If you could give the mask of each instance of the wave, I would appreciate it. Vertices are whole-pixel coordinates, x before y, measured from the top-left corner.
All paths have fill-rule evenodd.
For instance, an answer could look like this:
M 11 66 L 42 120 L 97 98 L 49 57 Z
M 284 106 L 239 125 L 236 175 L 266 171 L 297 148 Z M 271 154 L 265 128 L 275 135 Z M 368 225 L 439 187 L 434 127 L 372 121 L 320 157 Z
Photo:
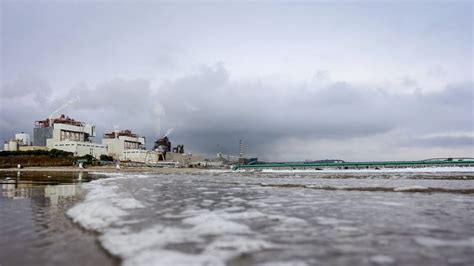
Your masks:
M 360 196 L 375 204 L 369 209 L 383 211 L 419 207 L 414 199 L 434 200 L 452 198 L 463 204 L 471 200 L 469 196 L 434 195 L 429 197 L 401 197 L 394 193 L 423 193 L 440 192 L 473 194 L 474 190 L 468 181 L 380 180 L 375 184 L 373 180 L 317 180 L 325 184 L 308 184 L 308 179 L 296 179 L 279 178 L 280 183 L 274 178 L 252 178 L 242 175 L 148 175 L 131 173 L 113 175 L 109 178 L 99 179 L 83 185 L 86 193 L 84 200 L 67 211 L 68 217 L 86 229 L 98 232 L 100 244 L 110 253 L 122 259 L 123 265 L 242 265 L 255 254 L 271 254 L 262 261 L 262 265 L 276 265 L 283 262 L 293 265 L 295 257 L 291 248 L 296 246 L 291 237 L 298 236 L 299 246 L 307 240 L 306 236 L 316 231 L 329 237 L 329 244 L 337 243 L 339 236 L 368 235 L 364 226 L 359 225 L 357 213 L 359 204 L 353 205 L 339 201 L 341 197 L 353 201 L 352 193 L 308 193 L 308 189 L 354 191 L 378 191 L 390 193 L 383 196 L 373 193 Z M 418 238 L 415 244 L 429 246 L 466 246 L 466 242 L 442 242 L 431 239 Z M 389 257 L 373 256 L 370 261 L 388 261 Z M 341 207 L 344 217 L 326 210 L 338 211 Z M 310 250 L 305 256 L 309 259 L 315 256 Z M 452 187 L 441 188 L 442 183 Z M 384 214 L 394 216 L 390 211 Z
M 133 196 L 122 193 L 118 193 L 119 189 L 117 186 L 103 184 L 113 178 L 93 181 L 91 183 L 83 185 L 84 189 L 89 190 L 83 202 L 79 203 L 72 208 L 68 210 L 66 214 L 75 222 L 81 224 L 84 228 L 101 232 L 106 228 L 115 222 L 120 221 L 122 217 L 128 215 L 127 209 L 133 209 L 146 207 L 142 203 L 136 200 Z M 116 177 L 116 179 L 123 178 L 125 177 Z
M 124 265 L 226 265 L 226 262 L 241 255 L 277 247 L 275 244 L 259 238 L 259 234 L 255 232 L 247 225 L 238 221 L 244 219 L 255 219 L 262 218 L 278 220 L 282 226 L 292 227 L 296 225 L 304 225 L 304 221 L 296 218 L 277 215 L 267 215 L 257 211 L 249 212 L 244 210 L 233 208 L 214 210 L 191 208 L 174 215 L 172 210 L 165 209 L 161 219 L 170 219 L 174 220 L 173 224 L 161 224 L 149 220 L 144 228 L 133 227 L 141 221 L 135 218 L 136 211 L 148 207 L 147 202 L 140 201 L 132 194 L 125 191 L 118 186 L 117 182 L 128 184 L 137 176 L 127 175 L 93 181 L 83 186 L 87 193 L 83 202 L 79 203 L 67 211 L 67 215 L 74 221 L 86 229 L 96 231 L 101 234 L 99 240 L 102 246 L 112 254 L 122 259 Z M 197 250 L 189 249 L 189 245 L 200 248 Z M 145 193 L 145 188 L 140 188 L 141 193 Z
M 357 191 L 367 191 L 378 192 L 376 191 L 385 192 L 414 192 L 433 193 L 437 192 L 442 193 L 453 193 L 470 194 L 474 194 L 474 188 L 451 188 L 433 187 L 415 186 L 393 187 L 371 186 L 364 187 L 350 186 L 342 186 L 320 185 L 292 184 L 293 183 L 281 184 L 275 184 L 261 183 L 257 185 L 259 185 L 262 187 L 299 188 L 303 188 L 325 190 L 334 190 Z

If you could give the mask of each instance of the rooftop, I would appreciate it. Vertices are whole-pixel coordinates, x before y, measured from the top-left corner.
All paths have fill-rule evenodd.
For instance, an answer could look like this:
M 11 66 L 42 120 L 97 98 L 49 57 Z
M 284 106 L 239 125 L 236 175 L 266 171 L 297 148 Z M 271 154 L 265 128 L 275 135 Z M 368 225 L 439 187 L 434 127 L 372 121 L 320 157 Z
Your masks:
M 134 133 L 132 133 L 132 131 L 127 129 L 127 130 L 118 131 L 114 131 L 109 133 L 105 133 L 103 137 L 104 138 L 110 139 L 117 138 L 120 136 L 126 136 L 136 138 L 138 138 L 138 135 Z
M 53 125 L 54 124 L 65 124 L 77 126 L 83 126 L 86 124 L 85 123 L 78 121 L 75 120 L 63 114 L 60 114 L 62 115 L 58 118 L 48 118 L 44 120 L 41 120 L 35 121 L 35 127 L 39 128 L 44 127 L 49 127 Z

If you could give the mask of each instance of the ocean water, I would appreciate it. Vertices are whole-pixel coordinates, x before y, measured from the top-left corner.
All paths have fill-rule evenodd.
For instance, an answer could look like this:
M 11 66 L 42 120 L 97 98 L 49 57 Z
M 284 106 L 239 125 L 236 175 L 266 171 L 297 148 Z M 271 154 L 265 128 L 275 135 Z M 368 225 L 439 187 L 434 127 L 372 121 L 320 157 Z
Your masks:
M 123 265 L 474 265 L 474 173 L 472 168 L 452 169 L 445 168 L 441 171 L 434 169 L 425 170 L 357 171 L 256 172 L 252 173 L 244 172 L 209 171 L 196 174 L 121 173 L 103 174 L 103 178 L 81 185 L 84 197 L 65 213 L 70 219 L 88 231 L 97 233 L 98 242 L 107 252 L 120 259 Z

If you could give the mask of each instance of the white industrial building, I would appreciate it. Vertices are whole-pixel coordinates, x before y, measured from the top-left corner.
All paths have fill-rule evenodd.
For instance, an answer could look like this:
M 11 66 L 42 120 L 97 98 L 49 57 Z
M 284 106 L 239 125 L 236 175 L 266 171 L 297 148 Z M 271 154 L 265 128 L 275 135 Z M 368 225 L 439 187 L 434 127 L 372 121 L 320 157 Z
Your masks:
M 53 148 L 56 149 L 74 153 L 75 156 L 78 156 L 91 155 L 96 158 L 99 158 L 101 154 L 102 155 L 107 154 L 107 146 L 105 145 L 94 143 L 89 142 L 73 141 L 66 140 L 55 143 L 54 142 Z
M 153 164 L 158 163 L 158 162 L 163 160 L 164 158 L 163 154 L 161 152 L 155 151 L 142 150 L 134 149 L 130 149 L 128 150 L 124 150 L 119 158 L 122 161 L 141 162 L 139 163 Z
M 164 160 L 164 156 L 162 152 L 156 151 L 149 151 L 145 149 L 146 145 L 145 138 L 138 135 L 129 130 L 124 130 L 120 131 L 116 130 L 112 132 L 104 134 L 102 141 L 102 144 L 107 145 L 108 155 L 113 157 L 115 160 L 137 162 L 151 164 Z
M 95 126 L 78 121 L 62 115 L 56 118 L 51 116 L 44 120 L 36 121 L 33 131 L 33 143 L 29 134 L 23 132 L 15 134 L 15 138 L 4 142 L 3 151 L 14 151 L 47 150 L 56 149 L 72 153 L 76 156 L 92 155 L 93 157 L 98 158 L 102 155 L 107 155 L 112 156 L 114 160 L 134 162 L 149 164 L 169 164 L 177 163 L 181 165 L 201 164 L 205 159 L 201 156 L 197 156 L 184 153 L 183 145 L 179 145 L 171 150 L 171 142 L 167 139 L 168 132 L 163 138 L 159 139 L 155 142 L 155 147 L 153 151 L 146 150 L 145 138 L 133 133 L 129 130 L 115 131 L 103 135 L 102 144 L 93 143 L 96 135 Z
M 125 159 L 128 157 L 123 154 L 125 153 L 134 154 L 136 158 L 140 153 L 142 156 L 145 151 L 145 138 L 141 137 L 134 133 L 129 130 L 125 130 L 119 131 L 117 130 L 110 133 L 104 134 L 102 141 L 102 145 L 107 145 L 108 149 L 108 155 L 112 157 L 117 160 L 127 160 L 131 158 Z M 145 157 L 143 156 L 142 160 L 145 160 Z
M 30 134 L 22 132 L 20 133 L 15 134 L 15 138 L 14 139 L 18 141 L 19 145 L 28 146 L 32 145 L 31 144 L 30 138 Z
M 19 141 L 15 140 L 16 139 L 12 139 L 8 141 L 6 141 L 4 142 L 3 151 L 18 151 L 19 149 Z
M 32 145 L 31 144 L 30 139 L 30 135 L 26 133 L 22 132 L 20 133 L 16 133 L 14 138 L 4 142 L 3 150 L 6 151 L 17 151 L 21 150 L 21 147 L 28 146 Z
M 107 146 L 102 144 L 93 143 L 95 136 L 95 126 L 83 123 L 62 115 L 58 118 L 49 118 L 45 120 L 36 121 L 34 131 L 34 146 L 45 146 L 49 149 L 57 149 L 74 153 L 75 156 L 91 155 L 98 158 L 103 154 L 107 154 Z

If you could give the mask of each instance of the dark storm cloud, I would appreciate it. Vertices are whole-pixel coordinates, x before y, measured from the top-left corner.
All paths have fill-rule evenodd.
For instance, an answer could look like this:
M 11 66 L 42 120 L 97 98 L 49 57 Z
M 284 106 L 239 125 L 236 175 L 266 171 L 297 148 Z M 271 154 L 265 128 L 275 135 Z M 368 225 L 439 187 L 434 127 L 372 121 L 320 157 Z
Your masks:
M 157 125 L 159 117 L 155 110 L 156 101 L 151 89 L 149 81 L 141 79 L 129 80 L 116 79 L 101 83 L 94 87 L 81 84 L 70 90 L 68 94 L 54 101 L 54 106 L 59 106 L 70 99 L 77 99 L 70 108 L 64 111 L 70 113 L 79 119 L 86 120 L 90 123 L 94 123 L 97 127 L 99 136 L 103 133 L 110 131 L 117 127 L 120 129 L 130 129 L 146 136 L 153 136 L 157 134 Z
M 182 143 L 191 151 L 212 155 L 218 152 L 237 154 L 239 138 L 245 140 L 247 152 L 258 156 L 262 147 L 268 147 L 286 138 L 291 138 L 312 141 L 317 140 L 344 141 L 362 137 L 378 136 L 404 129 L 408 134 L 396 142 L 406 145 L 406 139 L 420 139 L 420 143 L 410 142 L 411 147 L 428 146 L 458 147 L 462 144 L 472 146 L 472 138 L 422 138 L 427 134 L 439 132 L 443 133 L 472 131 L 473 90 L 472 83 L 452 85 L 439 92 L 423 93 L 418 91 L 411 94 L 391 94 L 378 86 L 372 88 L 352 85 L 346 82 L 330 82 L 290 85 L 280 88 L 258 80 L 234 81 L 222 63 L 214 66 L 203 66 L 194 74 L 168 81 L 153 88 L 150 81 L 116 79 L 93 86 L 79 85 L 71 89 L 66 95 L 42 104 L 29 104 L 30 99 L 19 92 L 28 93 L 23 82 L 14 82 L 2 87 L 2 93 L 10 97 L 3 107 L 1 135 L 5 138 L 14 131 L 25 131 L 31 128 L 34 120 L 46 118 L 50 112 L 70 99 L 79 97 L 75 104 L 63 111 L 72 117 L 97 125 L 99 134 L 112 129 L 117 124 L 122 129 L 129 128 L 147 137 L 149 145 L 155 140 L 159 133 L 163 134 L 168 128 L 174 128 L 171 138 L 175 144 Z M 38 80 L 28 81 L 29 87 L 47 86 L 45 82 Z
M 472 83 L 452 85 L 440 92 L 423 94 L 417 93 L 402 95 L 392 95 L 381 89 L 362 88 L 343 82 L 336 82 L 320 87 L 295 86 L 281 90 L 263 85 L 258 82 L 234 82 L 229 79 L 229 74 L 221 64 L 212 68 L 203 68 L 199 74 L 174 81 L 164 86 L 159 96 L 166 111 L 165 123 L 176 127 L 176 136 L 181 138 L 193 147 L 210 152 L 217 152 L 221 149 L 232 149 L 241 138 L 252 144 L 248 148 L 251 152 L 258 153 L 259 148 L 281 138 L 324 139 L 342 140 L 351 138 L 383 134 L 394 130 L 405 129 L 415 136 L 420 136 L 430 132 L 447 131 L 469 131 L 474 128 L 472 120 Z
M 50 99 L 52 95 L 52 91 L 48 82 L 38 77 L 31 75 L 24 74 L 13 80 L 9 81 L 5 81 L 0 84 L 0 136 L 4 140 L 11 138 L 14 133 L 17 133 L 22 131 L 29 132 L 32 127 L 37 116 L 43 108 L 48 108 L 50 105 Z
M 146 136 L 149 145 L 169 128 L 174 128 L 171 138 L 174 144 L 183 143 L 188 151 L 212 154 L 219 152 L 237 154 L 239 138 L 244 140 L 246 153 L 256 155 L 267 154 L 285 159 L 314 159 L 324 155 L 342 158 L 369 159 L 385 154 L 386 159 L 403 158 L 407 155 L 430 157 L 453 153 L 472 154 L 472 145 L 452 138 L 473 132 L 472 39 L 472 3 L 462 2 L 373 3 L 369 1 L 357 4 L 316 2 L 280 3 L 231 3 L 199 4 L 138 1 L 108 2 L 2 1 L 1 5 L 0 28 L 0 72 L 1 94 L 0 138 L 8 139 L 17 131 L 31 131 L 35 120 L 46 118 L 54 110 L 70 102 L 69 106 L 60 111 L 76 119 L 97 125 L 99 135 L 114 128 L 129 129 Z M 428 138 L 446 136 L 446 142 Z M 226 64 L 211 65 L 219 60 Z

